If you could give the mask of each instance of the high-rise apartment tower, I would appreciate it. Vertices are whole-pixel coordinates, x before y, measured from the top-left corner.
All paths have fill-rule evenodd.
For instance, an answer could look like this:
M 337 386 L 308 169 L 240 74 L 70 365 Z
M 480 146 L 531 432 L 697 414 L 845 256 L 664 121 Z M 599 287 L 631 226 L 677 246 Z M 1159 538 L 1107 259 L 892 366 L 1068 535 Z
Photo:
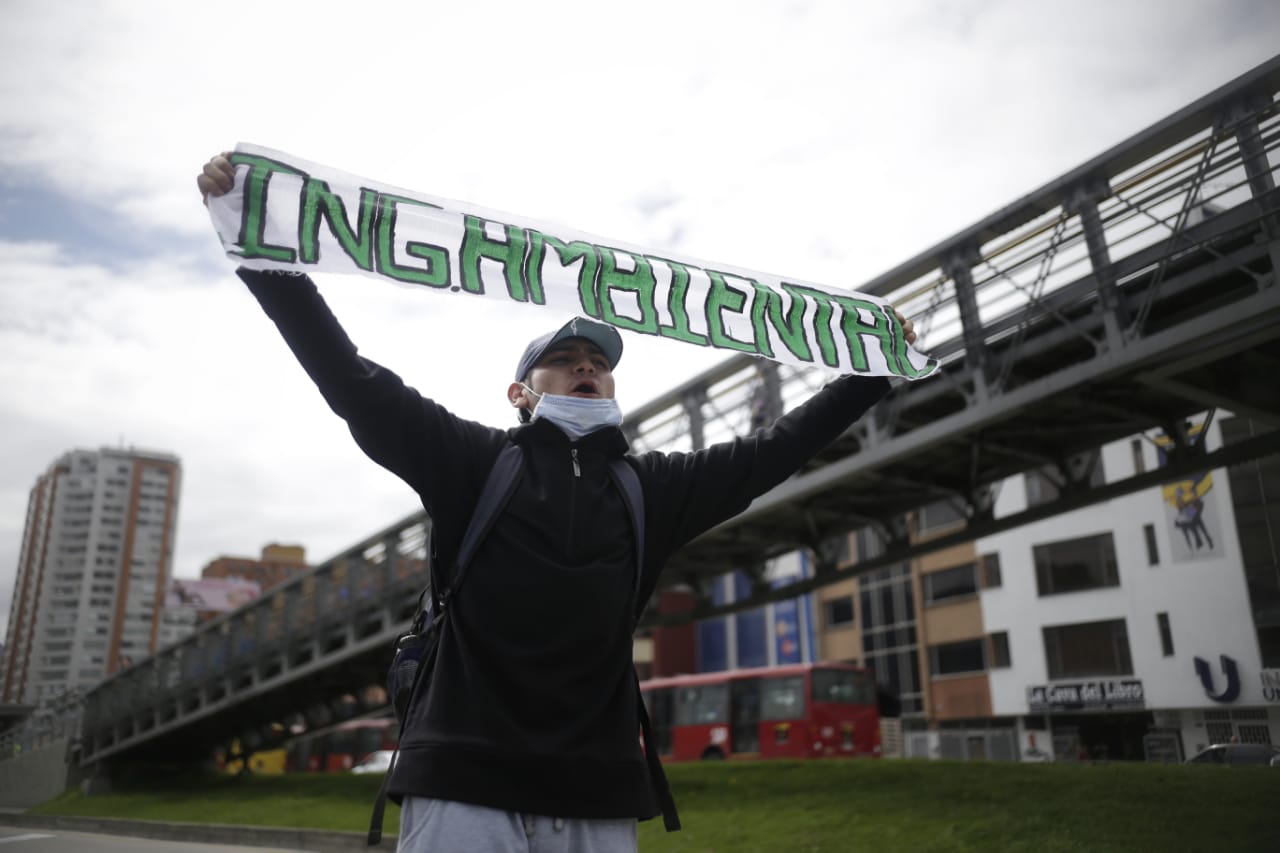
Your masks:
M 31 491 L 16 573 L 0 685 L 0 702 L 38 704 L 70 690 L 84 690 L 155 650 L 166 581 L 171 575 L 181 475 L 179 458 L 165 453 L 105 448 L 98 451 L 73 450 L 58 458 L 38 480 Z

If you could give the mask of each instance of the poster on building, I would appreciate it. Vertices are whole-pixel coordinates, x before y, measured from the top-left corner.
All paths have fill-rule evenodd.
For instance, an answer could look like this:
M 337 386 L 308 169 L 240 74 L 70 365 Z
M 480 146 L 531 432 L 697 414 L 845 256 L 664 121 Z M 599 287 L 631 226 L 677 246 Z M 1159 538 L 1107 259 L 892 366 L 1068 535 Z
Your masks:
M 1174 562 L 1188 562 L 1222 557 L 1221 515 L 1212 472 L 1204 471 L 1161 486 L 1161 493 L 1171 557 Z M 1175 444 L 1173 438 L 1159 433 L 1155 438 L 1160 466 L 1164 467 Z M 1199 442 L 1204 440 L 1204 423 L 1187 428 L 1188 441 Z
M 170 580 L 165 597 L 165 608 L 170 609 L 188 608 L 198 611 L 222 613 L 237 609 L 259 597 L 261 591 L 259 583 L 238 578 L 222 579 L 175 579 Z
M 812 661 L 816 640 L 813 634 L 812 606 L 811 593 L 775 601 L 770 607 L 770 614 L 774 647 L 772 663 L 780 665 Z M 803 552 L 796 552 L 774 559 L 769 566 L 768 577 L 771 587 L 775 589 L 783 588 L 806 578 L 810 570 L 808 556 Z
M 776 661 L 777 665 L 802 663 L 802 647 L 800 631 L 799 605 L 797 599 L 789 599 L 773 603 L 773 615 Z

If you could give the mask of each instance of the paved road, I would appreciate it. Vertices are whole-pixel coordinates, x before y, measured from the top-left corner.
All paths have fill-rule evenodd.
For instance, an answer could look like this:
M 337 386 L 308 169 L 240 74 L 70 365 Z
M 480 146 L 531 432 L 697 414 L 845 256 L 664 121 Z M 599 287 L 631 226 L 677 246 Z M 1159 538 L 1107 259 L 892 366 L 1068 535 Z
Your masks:
M 157 840 L 119 836 L 9 827 L 0 827 L 0 853 L 303 853 L 299 851 L 279 848 L 250 847 Z

